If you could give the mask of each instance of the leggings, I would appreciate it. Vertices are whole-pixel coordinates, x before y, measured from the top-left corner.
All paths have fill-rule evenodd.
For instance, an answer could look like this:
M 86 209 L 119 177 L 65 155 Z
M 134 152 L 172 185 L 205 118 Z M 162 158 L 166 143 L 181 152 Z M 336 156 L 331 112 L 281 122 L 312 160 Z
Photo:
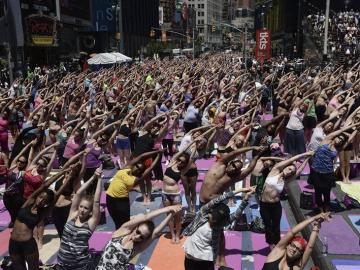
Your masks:
M 11 217 L 11 222 L 14 223 L 16 219 L 18 213 L 22 206 L 24 202 L 23 196 L 19 194 L 10 194 L 4 193 L 3 199 L 6 209 L 8 210 Z
M 214 270 L 214 263 L 213 261 L 195 260 L 185 257 L 184 266 L 185 266 L 185 270 Z
M 275 245 L 279 242 L 280 238 L 280 226 L 282 211 L 281 202 L 271 203 L 260 202 L 260 213 L 264 223 L 265 227 L 265 234 L 266 242 L 270 245 Z
M 107 208 L 111 217 L 114 221 L 116 230 L 120 228 L 123 224 L 130 220 L 130 205 L 129 198 L 114 198 L 108 195 L 106 195 L 106 202 Z
M 317 206 L 320 207 L 330 209 L 330 199 L 331 187 L 316 187 L 316 186 L 314 187 L 315 191 L 315 197 Z
M 161 162 L 162 158 L 162 154 L 161 153 L 158 161 L 155 165 L 153 169 L 154 176 L 156 180 L 161 180 L 162 182 L 163 178 L 163 171 Z
M 60 207 L 57 207 L 55 206 L 52 213 L 53 222 L 55 226 L 57 231 L 60 238 L 62 237 L 62 234 L 70 212 L 71 204 L 68 205 Z
M 165 150 L 164 154 L 166 158 L 167 157 L 169 156 L 172 157 L 173 155 L 173 146 L 174 140 L 172 139 L 163 139 L 162 142 L 163 147 Z

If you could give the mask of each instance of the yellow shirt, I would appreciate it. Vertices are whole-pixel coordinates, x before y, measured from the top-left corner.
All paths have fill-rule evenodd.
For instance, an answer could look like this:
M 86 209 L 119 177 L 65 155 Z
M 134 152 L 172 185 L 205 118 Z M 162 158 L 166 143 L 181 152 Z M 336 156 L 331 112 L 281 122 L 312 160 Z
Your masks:
M 109 187 L 108 188 L 106 194 L 114 198 L 125 198 L 129 196 L 129 193 L 133 187 L 136 179 L 136 177 L 134 176 L 129 175 L 130 169 L 122 169 L 124 170 L 119 170 L 112 179 L 112 180 Z

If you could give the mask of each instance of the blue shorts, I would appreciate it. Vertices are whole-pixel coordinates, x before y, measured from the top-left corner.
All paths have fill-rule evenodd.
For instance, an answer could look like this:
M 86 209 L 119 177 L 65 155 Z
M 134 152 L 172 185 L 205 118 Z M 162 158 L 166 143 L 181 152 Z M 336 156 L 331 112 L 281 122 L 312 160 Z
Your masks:
M 122 150 L 130 150 L 130 142 L 129 138 L 122 139 L 118 138 L 116 140 L 116 145 L 117 149 Z

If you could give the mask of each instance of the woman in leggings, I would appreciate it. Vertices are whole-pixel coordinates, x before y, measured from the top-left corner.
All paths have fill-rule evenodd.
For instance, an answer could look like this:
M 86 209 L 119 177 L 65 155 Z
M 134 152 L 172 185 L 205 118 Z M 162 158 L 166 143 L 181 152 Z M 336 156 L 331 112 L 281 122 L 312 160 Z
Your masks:
M 129 194 L 133 187 L 137 185 L 146 178 L 147 175 L 149 175 L 158 160 L 159 160 L 161 151 L 151 151 L 143 154 L 134 159 L 123 169 L 118 171 L 111 181 L 106 193 L 106 200 L 107 208 L 111 217 L 114 221 L 116 230 L 118 229 L 126 222 L 130 220 L 130 207 Z M 147 159 L 152 157 L 157 154 L 157 156 L 154 161 L 150 167 L 146 168 L 143 163 Z
M 260 213 L 265 225 L 265 235 L 266 241 L 269 245 L 270 249 L 273 249 L 280 239 L 280 224 L 282 212 L 282 209 L 280 201 L 280 196 L 284 189 L 286 183 L 300 175 L 301 172 L 304 168 L 308 159 L 313 155 L 313 152 L 306 152 L 306 153 L 295 156 L 287 160 L 280 162 L 274 166 L 266 178 L 260 199 Z M 298 169 L 297 168 L 294 162 L 304 158 L 306 159 Z
M 25 263 L 27 263 L 27 270 L 37 270 L 39 265 L 39 253 L 37 244 L 33 236 L 33 229 L 41 222 L 42 222 L 46 215 L 48 210 L 54 202 L 55 193 L 47 188 L 62 176 L 66 172 L 63 171 L 54 176 L 34 192 L 28 198 L 19 211 L 12 230 L 9 243 L 9 253 L 13 262 L 13 266 L 15 270 L 25 270 L 26 268 Z

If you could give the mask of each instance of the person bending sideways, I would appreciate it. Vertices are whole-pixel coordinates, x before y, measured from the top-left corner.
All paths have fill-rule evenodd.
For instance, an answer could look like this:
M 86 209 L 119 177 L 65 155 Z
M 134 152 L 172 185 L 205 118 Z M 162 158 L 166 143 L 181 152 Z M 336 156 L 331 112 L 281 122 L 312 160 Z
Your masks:
M 306 220 L 305 220 L 297 225 L 286 234 L 277 244 L 267 257 L 266 261 L 262 269 L 263 270 L 286 270 L 290 269 L 295 270 L 302 270 L 306 265 L 310 257 L 312 251 L 315 244 L 316 239 L 319 234 L 322 222 L 329 220 L 330 213 L 322 213 Z M 311 224 L 313 224 L 313 228 L 308 242 L 303 238 L 296 235 L 304 229 Z

